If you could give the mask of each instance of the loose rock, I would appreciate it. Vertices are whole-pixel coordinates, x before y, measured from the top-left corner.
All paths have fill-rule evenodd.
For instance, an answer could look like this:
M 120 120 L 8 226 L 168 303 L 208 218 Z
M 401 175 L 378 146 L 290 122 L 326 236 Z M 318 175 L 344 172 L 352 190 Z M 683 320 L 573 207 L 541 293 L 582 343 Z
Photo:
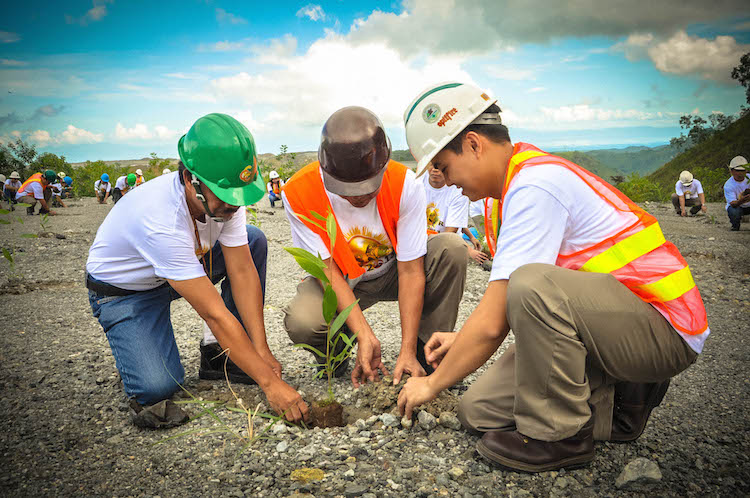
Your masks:
M 651 460 L 641 457 L 639 457 L 627 464 L 622 472 L 616 480 L 615 484 L 618 489 L 627 488 L 637 484 L 653 483 L 662 480 L 662 475 L 659 466 Z

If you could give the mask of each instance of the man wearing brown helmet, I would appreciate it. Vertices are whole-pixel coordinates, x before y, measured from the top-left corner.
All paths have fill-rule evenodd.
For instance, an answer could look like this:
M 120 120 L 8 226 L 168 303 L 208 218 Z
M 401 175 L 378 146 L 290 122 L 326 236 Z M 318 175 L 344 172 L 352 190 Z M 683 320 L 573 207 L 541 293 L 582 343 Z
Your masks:
M 451 330 L 456 321 L 458 305 L 463 293 L 466 270 L 466 247 L 457 236 L 441 235 L 427 239 L 425 193 L 414 173 L 400 163 L 390 160 L 391 146 L 382 123 L 372 111 L 359 107 L 346 107 L 334 113 L 324 125 L 318 155 L 319 160 L 304 167 L 287 182 L 282 191 L 286 213 L 291 225 L 293 245 L 323 256 L 333 275 L 332 282 L 340 311 L 360 299 L 347 319 L 346 333 L 356 332 L 358 345 L 357 358 L 351 377 L 354 387 L 367 380 L 376 381 L 380 372 L 388 374 L 381 358 L 381 344 L 361 311 L 380 301 L 398 301 L 401 321 L 401 350 L 393 372 L 394 383 L 398 383 L 404 373 L 422 377 L 431 368 L 424 358 L 424 345 L 435 330 Z M 318 279 L 309 276 L 297 287 L 297 293 L 285 310 L 284 326 L 293 342 L 319 347 L 326 345 L 326 326 L 321 312 L 322 288 Z M 338 242 L 331 252 L 327 235 L 304 218 L 313 218 L 313 212 L 326 216 L 331 211 L 337 218 Z M 345 366 L 337 374 L 345 374 Z

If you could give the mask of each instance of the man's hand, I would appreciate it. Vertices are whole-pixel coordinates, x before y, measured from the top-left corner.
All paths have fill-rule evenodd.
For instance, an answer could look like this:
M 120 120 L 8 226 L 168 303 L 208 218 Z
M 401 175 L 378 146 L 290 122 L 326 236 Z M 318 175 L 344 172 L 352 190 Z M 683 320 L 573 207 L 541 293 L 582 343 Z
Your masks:
M 706 213 L 707 212 L 707 208 L 706 204 L 702 204 L 701 207 L 701 211 L 702 213 Z
M 304 401 L 297 391 L 283 381 L 278 380 L 265 391 L 266 397 L 274 410 L 281 416 L 285 417 L 289 422 L 298 422 L 302 420 L 308 421 L 309 417 L 308 405 Z
M 452 332 L 435 332 L 428 341 L 425 346 L 425 355 L 426 359 L 435 370 L 455 341 L 457 334 Z
M 483 262 L 489 260 L 489 257 L 483 252 L 482 251 L 471 248 L 469 248 L 468 251 L 470 257 L 477 263 L 481 265 Z
M 398 405 L 400 413 L 408 419 L 412 419 L 413 409 L 436 398 L 438 391 L 434 389 L 431 385 L 429 376 L 426 377 L 413 377 L 407 380 L 406 384 L 401 390 L 398 397 Z
M 475 237 L 471 237 L 471 242 L 473 246 L 473 248 L 477 251 L 481 251 L 482 247 L 481 242 Z
M 686 217 L 687 216 L 687 212 L 685 207 L 681 207 L 681 215 L 682 217 Z
M 282 377 L 282 368 L 281 364 L 277 361 L 275 357 L 269 349 L 265 349 L 258 348 L 258 354 L 263 360 L 273 371 L 280 380 Z
M 360 380 L 363 385 L 368 381 L 373 382 L 379 381 L 379 371 L 388 376 L 388 371 L 382 362 L 380 341 L 373 335 L 369 337 L 365 336 L 358 336 L 358 346 L 356 363 L 351 375 L 352 382 L 355 388 L 360 387 Z
M 393 375 L 393 385 L 397 385 L 401 380 L 403 374 L 408 373 L 413 377 L 422 377 L 426 375 L 426 373 L 420 364 L 415 355 L 406 353 L 402 350 L 397 360 Z

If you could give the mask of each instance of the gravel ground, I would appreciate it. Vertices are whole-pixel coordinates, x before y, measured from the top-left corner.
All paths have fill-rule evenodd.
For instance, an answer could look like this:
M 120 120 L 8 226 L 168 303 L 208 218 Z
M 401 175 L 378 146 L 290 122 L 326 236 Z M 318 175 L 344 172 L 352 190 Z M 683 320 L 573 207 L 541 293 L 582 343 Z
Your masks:
M 212 432 L 223 427 L 206 415 L 181 428 L 159 431 L 141 430 L 130 423 L 122 388 L 105 336 L 90 311 L 83 279 L 87 250 L 111 205 L 98 205 L 91 198 L 76 200 L 49 220 L 47 229 L 66 238 L 21 238 L 22 233 L 40 231 L 39 218 L 22 216 L 25 224 L 0 225 L 2 245 L 16 250 L 17 268 L 13 276 L 4 261 L 0 278 L 0 313 L 4 339 L 0 354 L 0 465 L 0 494 L 6 496 L 75 495 L 142 496 L 457 496 L 592 496 L 596 495 L 731 496 L 750 494 L 750 382 L 746 368 L 750 349 L 750 223 L 732 233 L 722 204 L 710 204 L 708 217 L 679 218 L 666 203 L 644 206 L 659 218 L 667 238 L 675 242 L 691 266 L 707 306 L 712 335 L 697 363 L 674 380 L 662 405 L 654 411 L 643 437 L 631 444 L 598 443 L 595 461 L 588 468 L 531 475 L 505 471 L 487 464 L 474 450 L 476 439 L 455 425 L 455 400 L 463 386 L 445 394 L 440 406 L 423 415 L 410 430 L 403 427 L 386 400 L 397 391 L 382 385 L 355 391 L 348 381 L 338 380 L 334 388 L 351 424 L 339 429 L 299 430 L 278 425 L 248 447 L 235 435 Z M 290 235 L 282 210 L 263 209 L 258 216 L 270 246 L 265 318 L 270 346 L 283 365 L 286 380 L 311 399 L 324 394 L 324 383 L 311 380 L 308 353 L 291 348 L 282 327 L 282 307 L 290 300 L 302 273 L 282 247 L 290 244 Z M 174 330 L 186 370 L 186 389 L 203 400 L 235 401 L 224 383 L 197 380 L 201 326 L 196 313 L 182 300 L 172 306 Z M 383 358 L 389 367 L 394 366 L 399 344 L 397 304 L 383 302 L 365 313 L 383 344 Z M 458 322 L 463 323 L 482 295 L 489 274 L 471 264 Z M 239 436 L 247 436 L 246 415 L 218 407 L 214 413 Z M 236 389 L 246 406 L 253 407 L 264 399 L 257 386 Z M 262 433 L 267 422 L 257 418 L 254 434 Z M 186 408 L 195 415 L 200 410 L 192 403 Z M 190 429 L 192 433 L 165 441 Z

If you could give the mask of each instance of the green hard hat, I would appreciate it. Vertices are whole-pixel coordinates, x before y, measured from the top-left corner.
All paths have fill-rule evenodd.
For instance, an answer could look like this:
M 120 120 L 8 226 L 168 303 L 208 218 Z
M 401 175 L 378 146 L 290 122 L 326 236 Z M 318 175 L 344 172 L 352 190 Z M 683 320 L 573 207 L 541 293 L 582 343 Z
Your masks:
M 129 186 L 134 186 L 136 182 L 136 175 L 132 173 L 131 173 L 127 175 L 126 181 Z
M 50 170 L 45 170 L 47 171 L 44 171 L 43 175 L 48 183 L 54 183 L 57 179 L 57 175 L 54 171 Z
M 212 113 L 198 119 L 186 134 L 180 138 L 178 145 L 179 157 L 187 169 L 205 184 L 221 200 L 233 206 L 244 206 L 255 203 L 265 195 L 265 186 L 257 164 L 256 148 L 253 137 L 246 127 L 230 116 L 224 114 Z

